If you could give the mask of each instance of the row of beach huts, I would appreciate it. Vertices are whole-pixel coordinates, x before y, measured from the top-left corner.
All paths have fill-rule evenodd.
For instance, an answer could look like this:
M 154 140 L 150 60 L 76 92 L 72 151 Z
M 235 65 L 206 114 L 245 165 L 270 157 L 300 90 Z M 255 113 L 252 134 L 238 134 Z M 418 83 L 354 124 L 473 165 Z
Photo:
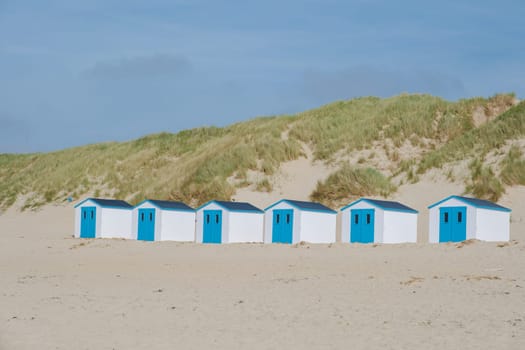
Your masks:
M 337 212 L 319 203 L 283 199 L 262 210 L 246 202 L 210 201 L 195 210 L 181 202 L 158 200 L 146 200 L 134 207 L 123 200 L 88 198 L 75 205 L 75 238 L 119 238 L 149 241 L 173 241 L 207 243 L 233 243 L 254 242 L 295 244 L 302 241 L 313 243 L 332 243 L 336 241 L 338 225 L 341 242 L 362 243 L 397 243 L 416 242 L 418 211 L 398 202 L 362 198 L 340 209 L 340 224 L 337 225 Z M 458 242 L 470 239 L 489 241 L 508 241 L 510 237 L 510 209 L 489 201 L 453 195 L 429 206 L 429 242 Z

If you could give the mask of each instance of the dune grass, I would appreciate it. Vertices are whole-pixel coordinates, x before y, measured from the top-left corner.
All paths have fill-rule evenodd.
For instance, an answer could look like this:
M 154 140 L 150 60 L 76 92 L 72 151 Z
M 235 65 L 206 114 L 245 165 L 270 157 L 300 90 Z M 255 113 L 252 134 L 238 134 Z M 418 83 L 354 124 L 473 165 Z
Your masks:
M 525 102 L 522 102 L 503 113 L 491 122 L 485 124 L 478 128 L 471 129 L 460 135 L 438 149 L 428 153 L 421 161 L 418 168 L 418 173 L 423 173 L 432 168 L 439 168 L 448 162 L 468 158 L 477 155 L 484 155 L 493 150 L 502 147 L 507 141 L 525 136 Z
M 270 181 L 266 178 L 264 178 L 256 184 L 256 190 L 262 192 L 271 192 L 273 189 L 273 187 Z
M 300 114 L 296 123 L 290 135 L 313 145 L 316 159 L 329 159 L 337 152 L 343 150 L 349 151 L 357 149 L 369 148 L 375 140 L 391 138 L 396 144 L 413 134 L 428 136 L 433 135 L 432 122 L 439 110 L 445 108 L 448 103 L 438 98 L 425 95 L 402 95 L 394 98 L 384 99 L 369 97 L 337 102 L 318 109 Z
M 496 176 L 491 167 L 483 164 L 483 161 L 479 158 L 475 158 L 469 165 L 471 173 L 471 178 L 466 187 L 466 192 L 473 194 L 476 198 L 487 199 L 496 202 L 501 196 L 505 192 L 504 187 L 501 182 Z
M 499 94 L 487 99 L 477 98 L 459 101 L 455 103 L 445 101 L 439 98 L 428 95 L 402 95 L 384 99 L 373 97 L 367 97 L 333 103 L 310 111 L 299 114 L 290 135 L 302 141 L 313 145 L 316 159 L 330 159 L 339 151 L 350 151 L 371 147 L 374 141 L 390 139 L 397 148 L 406 140 L 411 140 L 415 142 L 423 138 L 433 140 L 440 143 L 447 142 L 474 128 L 473 117 L 474 110 L 480 109 L 490 114 L 491 110 L 498 107 L 507 108 L 511 106 L 515 98 L 514 94 Z
M 249 170 L 256 170 L 268 175 L 274 174 L 283 162 L 296 159 L 302 155 L 302 142 L 313 148 L 315 158 L 325 160 L 337 160 L 338 155 L 366 148 L 389 139 L 394 146 L 389 154 L 394 158 L 400 158 L 396 148 L 407 140 L 419 147 L 430 144 L 436 149 L 428 149 L 417 169 L 419 174 L 449 161 L 489 150 L 513 138 L 524 136 L 524 103 L 519 105 L 479 128 L 475 128 L 472 116 L 475 111 L 483 110 L 487 113 L 509 105 L 514 98 L 512 94 L 495 96 L 488 99 L 479 98 L 450 102 L 428 95 L 402 95 L 385 99 L 369 97 L 337 102 L 293 116 L 267 117 L 257 118 L 223 128 L 213 127 L 196 128 L 175 133 L 160 133 L 121 143 L 100 143 L 43 154 L 0 154 L 0 207 L 8 207 L 18 199 L 24 198 L 22 205 L 26 208 L 34 208 L 47 203 L 64 201 L 69 197 L 78 198 L 87 195 L 121 198 L 136 203 L 146 198 L 174 199 L 197 205 L 212 199 L 230 199 L 237 187 L 245 185 L 246 181 L 234 186 L 226 180 L 232 176 L 241 177 Z M 357 195 L 388 193 L 391 189 L 378 171 L 343 168 L 334 174 L 330 181 L 319 185 L 313 196 L 328 201 L 335 201 Z M 413 173 L 416 164 L 400 161 L 398 166 L 411 175 L 411 181 L 417 181 L 418 176 Z M 255 185 L 259 191 L 272 191 L 271 183 L 267 181 Z M 516 165 L 512 163 L 506 173 L 510 182 Z M 341 199 L 332 192 L 341 191 Z
M 508 153 L 502 161 L 502 167 L 500 176 L 503 182 L 508 185 L 525 185 L 525 160 L 523 156 L 523 152 L 521 150 L 517 145 L 512 145 Z
M 294 139 L 282 140 L 281 135 L 286 129 L 290 121 L 290 117 L 259 118 L 225 128 L 202 128 L 184 131 L 177 134 L 161 133 L 122 143 L 106 143 L 73 148 L 61 151 L 44 154 L 14 155 L 0 155 L 0 207 L 11 206 L 20 195 L 27 195 L 24 207 L 33 208 L 48 202 L 60 202 L 71 196 L 75 198 L 88 193 L 127 199 L 134 204 L 146 198 L 176 199 L 197 205 L 212 199 L 229 199 L 236 189 L 225 180 L 232 174 L 254 168 L 271 174 L 283 161 L 295 159 L 301 155 L 301 145 Z M 258 162 L 264 165 L 264 169 L 258 169 Z
M 394 192 L 396 188 L 384 175 L 375 169 L 371 168 L 354 168 L 347 164 L 346 163 L 324 181 L 318 182 L 316 188 L 310 197 L 311 200 L 320 202 L 328 206 L 337 207 L 347 204 L 352 200 L 364 196 L 371 196 L 380 195 L 385 197 Z

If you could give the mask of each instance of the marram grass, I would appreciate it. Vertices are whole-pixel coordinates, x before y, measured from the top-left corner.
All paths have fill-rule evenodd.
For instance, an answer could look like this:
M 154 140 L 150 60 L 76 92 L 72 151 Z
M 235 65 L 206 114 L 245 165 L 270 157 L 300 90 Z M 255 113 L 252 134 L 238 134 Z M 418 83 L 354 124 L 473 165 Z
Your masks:
M 308 144 L 317 159 L 333 161 L 341 154 L 372 147 L 373 143 L 384 143 L 387 139 L 393 146 L 389 153 L 396 156 L 397 148 L 407 140 L 422 148 L 423 158 L 418 162 L 394 161 L 399 169 L 393 169 L 391 173 L 406 173 L 414 183 L 418 178 L 414 171 L 421 174 L 434 167 L 440 167 L 450 161 L 473 157 L 524 136 L 525 103 L 511 107 L 515 97 L 510 94 L 495 96 L 487 99 L 479 98 L 450 102 L 428 95 L 404 95 L 383 99 L 368 97 L 332 103 L 313 110 L 290 116 L 260 117 L 223 128 L 213 127 L 198 128 L 175 133 L 160 133 L 121 143 L 110 142 L 71 148 L 56 152 L 18 155 L 0 153 L 0 207 L 7 207 L 23 197 L 23 207 L 31 208 L 52 202 L 60 202 L 71 196 L 77 199 L 86 195 L 92 195 L 121 198 L 136 203 L 146 198 L 175 199 L 198 205 L 212 199 L 230 199 L 237 189 L 226 180 L 232 176 L 241 176 L 249 170 L 257 170 L 271 177 L 283 163 L 303 156 L 303 143 Z M 358 195 L 390 193 L 394 190 L 387 177 L 377 171 L 352 169 L 356 176 L 347 176 L 350 170 L 344 168 L 337 171 L 330 180 L 320 184 L 312 196 L 323 201 L 336 201 Z M 480 111 L 490 113 L 498 108 L 509 110 L 478 128 L 474 127 L 473 114 Z M 516 183 L 514 172 L 519 172 L 520 163 L 509 163 L 501 175 L 505 184 Z M 271 182 L 256 185 L 260 191 L 271 191 Z

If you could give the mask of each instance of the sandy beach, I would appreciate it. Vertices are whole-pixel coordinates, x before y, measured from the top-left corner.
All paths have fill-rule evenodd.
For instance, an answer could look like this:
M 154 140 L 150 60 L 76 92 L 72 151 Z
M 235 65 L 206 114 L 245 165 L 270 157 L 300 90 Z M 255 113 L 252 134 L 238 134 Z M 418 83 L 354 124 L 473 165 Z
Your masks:
M 525 2 L 307 1 L 0 1 L 0 175 L 0 350 L 525 350 Z
M 525 347 L 525 239 L 523 227 L 523 208 L 518 205 L 524 188 L 516 188 L 501 202 L 513 205 L 511 243 L 470 242 L 457 244 L 352 245 L 339 243 L 330 245 L 299 244 L 294 246 L 253 244 L 213 245 L 167 242 L 145 242 L 118 240 L 81 240 L 72 238 L 73 206 L 48 206 L 36 212 L 19 212 L 12 208 L 0 216 L 0 349 L 234 349 L 337 349 L 341 348 L 434 349 L 521 349 Z

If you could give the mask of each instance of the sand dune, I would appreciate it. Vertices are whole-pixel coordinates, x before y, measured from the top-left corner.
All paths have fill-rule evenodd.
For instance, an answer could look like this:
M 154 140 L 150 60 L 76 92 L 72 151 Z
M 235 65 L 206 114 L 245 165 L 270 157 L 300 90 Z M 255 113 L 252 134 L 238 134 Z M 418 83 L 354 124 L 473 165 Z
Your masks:
M 12 208 L 0 216 L 0 349 L 230 349 L 234 348 L 267 349 L 285 348 L 296 349 L 374 348 L 477 349 L 482 348 L 523 349 L 525 345 L 525 245 L 523 225 L 524 188 L 515 188 L 501 202 L 513 208 L 512 241 L 508 243 L 471 242 L 466 244 L 351 245 L 347 244 L 319 245 L 302 244 L 295 246 L 249 244 L 215 246 L 167 242 L 157 243 L 117 240 L 81 240 L 72 238 L 73 210 L 71 206 L 48 206 L 37 212 L 18 213 Z M 422 184 L 400 189 L 398 196 L 412 206 L 419 206 L 416 195 L 434 196 L 432 188 Z
M 237 201 L 244 201 L 249 202 L 263 209 L 283 198 L 308 201 L 309 199 L 309 194 L 315 190 L 318 181 L 323 181 L 337 168 L 334 164 L 328 165 L 321 161 L 314 160 L 313 153 L 309 146 L 303 143 L 302 148 L 304 155 L 298 159 L 282 163 L 279 168 L 276 174 L 269 178 L 274 190 L 270 192 L 255 191 L 256 185 L 251 185 L 250 187 L 237 189 L 233 199 Z M 255 173 L 250 180 L 256 183 L 266 177 L 264 174 Z

